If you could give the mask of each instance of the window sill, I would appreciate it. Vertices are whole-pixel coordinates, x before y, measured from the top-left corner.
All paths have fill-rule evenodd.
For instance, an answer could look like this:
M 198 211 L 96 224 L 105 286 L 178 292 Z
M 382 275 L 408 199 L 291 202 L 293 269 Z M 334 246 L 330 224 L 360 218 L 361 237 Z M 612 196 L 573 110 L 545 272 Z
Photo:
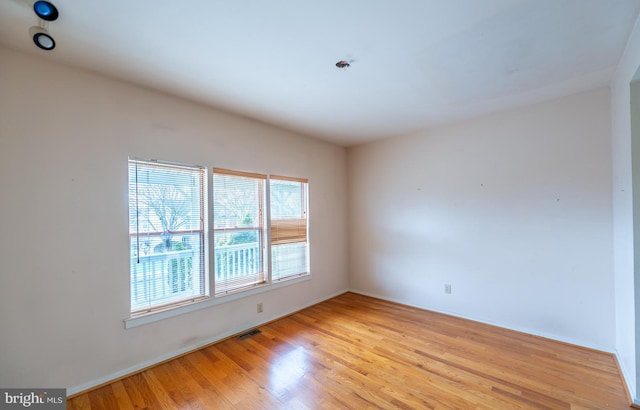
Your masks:
M 311 273 L 306 275 L 267 284 L 260 285 L 253 288 L 224 295 L 215 296 L 202 299 L 186 304 L 163 310 L 151 312 L 124 319 L 124 325 L 125 329 L 129 329 L 172 317 L 203 309 L 253 295 L 262 293 L 283 287 L 306 281 L 311 279 Z

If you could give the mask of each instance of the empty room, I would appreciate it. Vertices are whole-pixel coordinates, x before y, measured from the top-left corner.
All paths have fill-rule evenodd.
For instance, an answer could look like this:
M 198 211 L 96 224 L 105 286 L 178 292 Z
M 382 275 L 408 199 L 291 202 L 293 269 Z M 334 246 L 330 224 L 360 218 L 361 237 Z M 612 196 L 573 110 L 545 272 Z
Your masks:
M 640 408 L 640 285 L 640 268 L 640 148 L 640 0 L 435 0 L 294 2 L 290 1 L 70 1 L 0 0 L 0 397 L 0 408 L 143 409 L 199 408 L 204 409 L 607 409 Z

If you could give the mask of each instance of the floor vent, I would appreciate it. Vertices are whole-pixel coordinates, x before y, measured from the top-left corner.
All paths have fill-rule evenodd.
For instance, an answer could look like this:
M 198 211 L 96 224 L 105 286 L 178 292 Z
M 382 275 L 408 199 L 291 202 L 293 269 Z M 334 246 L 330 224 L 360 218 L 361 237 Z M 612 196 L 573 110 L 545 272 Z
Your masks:
M 259 334 L 262 332 L 258 329 L 255 329 L 251 330 L 238 336 L 238 339 L 243 340 L 248 338 L 257 334 Z

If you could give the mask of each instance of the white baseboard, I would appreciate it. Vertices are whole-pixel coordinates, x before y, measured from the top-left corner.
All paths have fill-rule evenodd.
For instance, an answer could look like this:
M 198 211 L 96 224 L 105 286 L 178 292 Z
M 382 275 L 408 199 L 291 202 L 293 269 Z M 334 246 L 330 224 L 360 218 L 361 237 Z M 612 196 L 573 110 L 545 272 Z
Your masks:
M 627 390 L 628 394 L 631 399 L 633 404 L 640 407 L 640 399 L 636 395 L 635 387 L 630 381 L 629 374 L 618 352 L 616 350 L 614 353 L 619 369 L 624 380 L 625 387 Z
M 90 389 L 138 372 L 142 370 L 171 359 L 199 349 L 203 347 L 214 343 L 264 324 L 292 314 L 306 308 L 330 299 L 349 291 L 349 289 L 345 289 L 334 293 L 298 306 L 291 309 L 266 318 L 249 326 L 230 330 L 198 342 L 194 344 L 158 357 L 150 361 L 138 364 L 98 379 L 93 380 L 67 389 L 67 396 L 71 396 Z
M 551 334 L 530 329 L 511 326 L 495 322 L 484 320 L 469 316 L 434 308 L 429 306 L 408 303 L 404 301 L 375 294 L 368 292 L 355 289 L 351 289 L 348 291 L 355 293 L 391 302 L 448 315 L 490 325 L 497 327 L 515 331 L 549 339 L 565 343 L 613 354 L 615 353 L 613 349 L 601 346 L 594 345 Z

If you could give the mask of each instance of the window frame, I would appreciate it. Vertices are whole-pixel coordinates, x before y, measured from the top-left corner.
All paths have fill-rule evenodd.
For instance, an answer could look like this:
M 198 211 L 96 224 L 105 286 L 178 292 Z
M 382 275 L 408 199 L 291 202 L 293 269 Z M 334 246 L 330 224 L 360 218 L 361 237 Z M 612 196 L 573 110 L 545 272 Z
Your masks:
M 213 297 L 222 297 L 234 293 L 242 292 L 252 288 L 265 285 L 269 283 L 269 273 L 266 262 L 266 254 L 268 249 L 268 245 L 266 241 L 267 235 L 266 211 L 268 198 L 267 187 L 268 175 L 255 173 L 237 171 L 220 168 L 212 168 L 211 177 L 213 181 L 211 208 L 214 213 L 213 222 L 213 228 L 211 233 L 213 241 L 213 253 L 214 257 L 212 263 L 214 272 L 212 283 L 212 293 Z M 215 179 L 216 175 L 250 179 L 258 182 L 257 196 L 258 202 L 256 205 L 258 209 L 258 222 L 257 226 L 247 227 L 230 227 L 216 228 L 215 213 L 216 199 L 215 201 L 216 190 Z M 256 230 L 259 238 L 258 242 L 259 246 L 261 272 L 256 273 L 245 280 L 226 281 L 225 286 L 218 286 L 217 279 L 218 258 L 215 257 L 217 245 L 216 231 L 224 234 L 229 233 L 251 232 Z
M 129 258 L 130 262 L 129 271 L 129 315 L 133 318 L 168 310 L 208 298 L 210 289 L 208 264 L 209 251 L 208 203 L 209 193 L 207 179 L 207 170 L 204 166 L 183 164 L 165 161 L 143 159 L 129 156 L 128 163 L 128 192 L 129 214 Z M 137 275 L 134 271 L 132 261 L 134 257 L 132 241 L 135 237 L 139 247 L 136 254 L 137 263 L 140 263 L 140 238 L 158 237 L 167 234 L 163 231 L 157 231 L 141 233 L 139 229 L 140 213 L 141 208 L 139 204 L 140 197 L 138 175 L 139 167 L 151 169 L 152 168 L 190 172 L 197 176 L 198 180 L 199 206 L 199 229 L 168 230 L 169 235 L 188 235 L 199 234 L 200 238 L 197 244 L 200 262 L 198 271 L 194 270 L 191 275 L 195 278 L 197 272 L 200 291 L 196 294 L 188 295 L 184 297 L 179 295 L 174 298 L 166 297 L 164 302 L 153 303 L 146 307 L 140 306 L 134 307 L 134 291 L 132 283 Z M 132 164 L 135 164 L 135 195 L 136 232 L 131 232 L 131 217 L 132 213 L 131 204 L 131 176 Z M 168 259 L 168 253 L 161 259 Z M 151 259 L 151 254 L 147 257 Z M 164 298 L 156 298 L 160 300 Z
M 188 165 L 172 162 L 129 157 L 129 160 L 162 164 L 180 167 L 198 167 L 204 170 L 205 175 L 203 184 L 205 196 L 201 201 L 204 205 L 204 211 L 200 214 L 204 215 L 203 254 L 205 289 L 206 296 L 199 297 L 141 312 L 132 313 L 130 308 L 130 316 L 124 319 L 125 330 L 131 328 L 175 316 L 258 294 L 312 279 L 310 260 L 309 221 L 309 179 L 251 172 L 230 170 L 226 168 L 207 167 L 196 165 Z M 215 266 L 214 197 L 214 174 L 216 170 L 232 175 L 264 178 L 261 199 L 263 204 L 260 228 L 264 281 L 247 287 L 243 287 L 224 293 L 216 293 Z M 272 179 L 287 180 L 305 183 L 302 195 L 302 206 L 305 213 L 306 225 L 306 272 L 273 280 L 272 275 L 271 210 L 270 185 Z M 132 296 L 130 287 L 129 302 L 131 307 Z M 131 287 L 131 269 L 129 269 L 129 283 Z
M 269 180 L 269 188 L 270 194 L 273 181 L 286 181 L 300 184 L 300 218 L 275 218 L 271 212 L 273 201 L 273 195 L 269 196 L 269 248 L 270 264 L 269 269 L 271 282 L 277 282 L 286 281 L 296 277 L 307 275 L 310 271 L 309 248 L 309 231 L 308 180 L 303 178 L 299 178 L 276 175 L 270 175 Z M 275 276 L 273 271 L 275 262 L 273 261 L 274 249 L 286 245 L 305 243 L 304 260 L 304 266 L 303 271 Z M 277 233 L 274 233 L 274 221 L 276 226 Z M 284 233 L 279 232 L 281 229 Z

